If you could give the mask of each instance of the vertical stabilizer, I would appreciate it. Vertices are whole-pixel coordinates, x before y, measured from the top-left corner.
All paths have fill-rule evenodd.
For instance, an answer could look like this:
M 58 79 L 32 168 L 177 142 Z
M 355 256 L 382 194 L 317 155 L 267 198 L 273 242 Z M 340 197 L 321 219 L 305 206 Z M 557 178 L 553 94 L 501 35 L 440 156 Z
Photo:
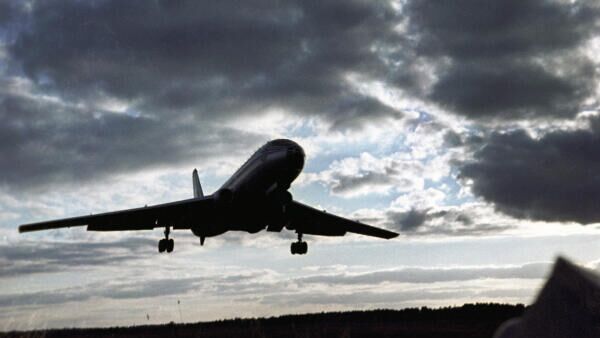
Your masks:
M 198 175 L 197 169 L 194 169 L 192 177 L 193 179 L 193 187 L 194 197 L 196 198 L 200 198 L 204 197 L 204 196 L 200 182 Z

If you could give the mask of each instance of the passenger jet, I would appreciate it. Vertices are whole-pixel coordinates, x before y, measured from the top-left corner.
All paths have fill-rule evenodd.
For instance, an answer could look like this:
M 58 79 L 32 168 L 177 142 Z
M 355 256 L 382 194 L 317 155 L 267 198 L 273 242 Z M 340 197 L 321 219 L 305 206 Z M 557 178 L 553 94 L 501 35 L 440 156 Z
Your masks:
M 288 190 L 303 168 L 305 159 L 304 151 L 297 143 L 286 139 L 279 139 L 268 142 L 260 148 L 212 195 L 204 196 L 196 169 L 192 174 L 194 198 L 158 205 L 119 211 L 27 224 L 19 226 L 19 232 L 25 232 L 87 225 L 87 231 L 112 231 L 151 230 L 155 228 L 165 228 L 164 237 L 158 241 L 158 252 L 172 252 L 174 248 L 174 240 L 169 238 L 171 229 L 187 229 L 200 238 L 200 245 L 204 244 L 205 238 L 220 235 L 228 231 L 244 231 L 250 233 L 256 233 L 265 229 L 272 232 L 279 232 L 285 229 L 297 232 L 298 241 L 291 244 L 291 254 L 307 254 L 308 244 L 302 240 L 302 235 L 343 236 L 348 232 L 388 239 L 396 237 L 397 233 L 331 214 L 314 208 L 294 200 Z

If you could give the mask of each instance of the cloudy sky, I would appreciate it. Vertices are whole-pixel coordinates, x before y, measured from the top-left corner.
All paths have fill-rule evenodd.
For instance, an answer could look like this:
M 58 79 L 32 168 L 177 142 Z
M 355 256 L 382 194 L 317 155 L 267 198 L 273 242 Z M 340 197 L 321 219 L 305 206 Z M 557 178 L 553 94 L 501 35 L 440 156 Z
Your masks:
M 596 270 L 600 261 L 600 35 L 600 7 L 593 1 L 562 0 L 446 1 L 222 1 L 206 3 L 194 1 L 0 1 L 0 330 L 74 326 L 107 326 L 259 316 L 335 310 L 454 305 L 475 301 L 531 302 L 556 256 L 561 254 Z M 190 232 L 175 231 L 175 253 L 158 255 L 156 245 L 162 231 L 110 233 L 89 233 L 77 228 L 19 235 L 16 229 L 21 223 L 156 204 L 192 196 L 191 171 L 198 167 L 205 192 L 213 192 L 260 144 L 278 137 L 295 139 L 308 154 L 305 169 L 292 188 L 295 199 L 402 233 L 390 242 L 357 236 L 328 239 L 307 236 L 310 254 L 298 257 L 288 254 L 294 233 L 231 234 L 209 239 L 203 248 Z

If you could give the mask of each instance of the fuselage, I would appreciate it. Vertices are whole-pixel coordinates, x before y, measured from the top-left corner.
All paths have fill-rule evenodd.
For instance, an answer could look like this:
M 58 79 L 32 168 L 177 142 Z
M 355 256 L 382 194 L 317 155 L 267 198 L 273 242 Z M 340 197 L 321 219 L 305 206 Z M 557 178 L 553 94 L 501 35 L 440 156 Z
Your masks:
M 303 169 L 305 158 L 305 154 L 302 148 L 295 142 L 285 139 L 277 139 L 267 143 L 257 150 L 221 187 L 213 196 L 219 205 L 227 209 L 227 216 L 222 218 L 211 227 L 191 227 L 195 235 L 202 237 L 211 237 L 232 230 L 245 231 L 253 233 L 262 230 L 268 225 L 278 223 L 277 216 L 287 202 L 291 200 L 291 196 L 287 190 Z

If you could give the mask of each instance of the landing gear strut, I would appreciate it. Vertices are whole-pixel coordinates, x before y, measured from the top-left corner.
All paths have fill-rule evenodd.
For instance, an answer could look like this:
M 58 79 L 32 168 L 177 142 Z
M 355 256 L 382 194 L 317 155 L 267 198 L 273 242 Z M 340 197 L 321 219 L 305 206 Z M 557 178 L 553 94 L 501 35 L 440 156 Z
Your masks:
M 169 253 L 173 251 L 174 247 L 174 240 L 169 238 L 170 231 L 170 227 L 168 226 L 167 226 L 164 233 L 166 238 L 159 240 L 158 245 L 158 250 L 160 253 L 165 252 L 165 251 Z
M 298 254 L 302 255 L 307 253 L 308 247 L 307 242 L 303 242 L 302 239 L 302 233 L 298 233 L 298 241 L 291 244 L 291 252 L 294 256 L 294 254 Z

